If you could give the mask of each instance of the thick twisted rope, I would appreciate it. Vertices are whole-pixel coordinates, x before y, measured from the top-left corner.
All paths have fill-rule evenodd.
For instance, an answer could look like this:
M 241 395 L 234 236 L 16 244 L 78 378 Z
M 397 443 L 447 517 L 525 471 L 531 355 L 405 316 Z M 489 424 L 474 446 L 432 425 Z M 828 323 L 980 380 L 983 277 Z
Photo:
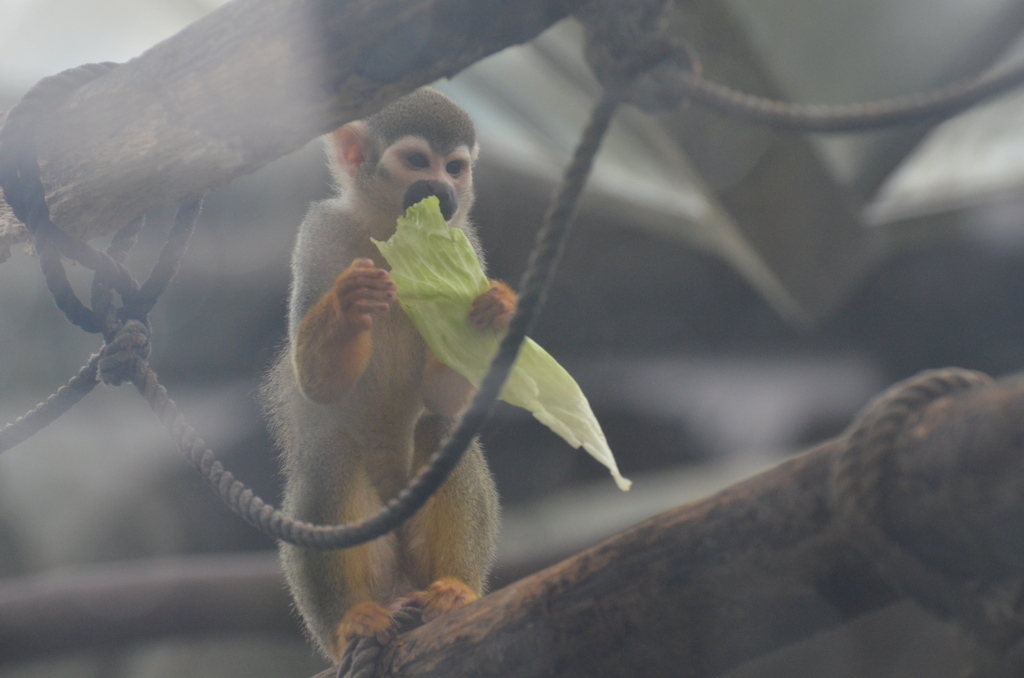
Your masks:
M 40 431 L 74 406 L 99 383 L 97 377 L 97 365 L 100 354 L 94 354 L 89 360 L 87 364 L 80 369 L 77 375 L 73 377 L 63 386 L 34 408 L 0 430 L 0 453 L 12 448 Z
M 974 672 L 978 677 L 1019 676 L 1024 667 L 1024 617 L 1017 609 L 1018 593 L 1014 590 L 982 590 L 962 584 L 916 558 L 886 533 L 884 508 L 885 482 L 892 475 L 893 457 L 900 438 L 927 405 L 939 399 L 976 386 L 991 383 L 991 378 L 981 373 L 955 368 L 925 372 L 892 387 L 873 401 L 853 425 L 848 436 L 848 445 L 836 459 L 832 479 L 837 511 L 853 544 L 869 558 L 884 580 L 940 618 L 954 621 L 965 633 L 973 650 Z
M 1002 73 L 991 76 L 979 75 L 966 78 L 926 91 L 877 101 L 842 105 L 802 105 L 755 96 L 706 79 L 691 71 L 678 69 L 671 80 L 659 80 L 657 87 L 670 90 L 672 95 L 662 95 L 673 100 L 683 99 L 749 123 L 800 132 L 855 132 L 949 117 L 985 100 L 1001 95 L 1024 83 L 1024 62 Z

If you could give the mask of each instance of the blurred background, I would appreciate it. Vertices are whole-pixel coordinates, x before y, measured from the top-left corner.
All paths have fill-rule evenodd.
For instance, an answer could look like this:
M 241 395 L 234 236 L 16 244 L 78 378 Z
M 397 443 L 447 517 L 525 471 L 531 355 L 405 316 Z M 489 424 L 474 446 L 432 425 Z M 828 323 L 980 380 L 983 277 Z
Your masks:
M 588 396 L 633 491 L 621 494 L 601 467 L 513 407 L 500 407 L 482 437 L 506 507 L 495 586 L 503 585 L 656 513 L 701 497 L 842 431 L 864 402 L 886 385 L 923 369 L 957 364 L 1001 376 L 1024 365 L 1024 152 L 1024 93 L 1010 94 L 936 126 L 918 125 L 865 134 L 805 137 L 753 128 L 689 106 L 659 115 L 623 110 L 606 142 L 552 292 L 533 337 L 573 373 Z M 182 554 L 248 553 L 243 561 L 274 583 L 273 544 L 229 512 L 193 474 L 135 391 L 100 387 L 54 425 L 0 457 L 0 608 L 32 587 L 67 577 L 166 565 Z M 208 196 L 180 275 L 153 312 L 153 366 L 190 422 L 233 471 L 271 501 L 279 501 L 277 462 L 255 399 L 256 390 L 284 335 L 290 246 L 308 203 L 331 192 L 319 141 Z M 895 96 L 1015 62 L 1024 21 L 1024 4 L 1009 0 L 704 0 L 679 4 L 673 22 L 697 52 L 706 76 L 756 93 L 810 103 L 841 103 Z M 546 204 L 599 90 L 580 56 L 580 28 L 565 20 L 527 46 L 506 50 L 437 85 L 464 105 L 478 123 L 482 145 L 476 214 L 492 277 L 518 281 Z M 0 0 L 0 110 L 11 107 L 37 79 L 81 63 L 128 60 L 223 3 L 212 0 Z M 0 678 L 47 676 L 310 676 L 325 666 L 286 619 L 277 633 L 214 635 L 0 660 Z M 17 248 L 0 267 L 0 422 L 12 421 L 65 382 L 99 345 L 63 320 L 46 290 L 35 259 Z M 738 676 L 954 676 L 960 665 L 947 628 L 906 606 L 877 613 L 733 672 Z M 174 214 L 169 208 L 151 214 L 129 266 L 140 274 L 152 263 Z

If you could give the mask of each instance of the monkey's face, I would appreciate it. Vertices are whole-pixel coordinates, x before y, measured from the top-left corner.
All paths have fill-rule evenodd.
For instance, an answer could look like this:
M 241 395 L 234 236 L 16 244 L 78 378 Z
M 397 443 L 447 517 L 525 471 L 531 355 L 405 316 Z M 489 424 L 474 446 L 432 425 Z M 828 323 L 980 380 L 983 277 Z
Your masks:
M 461 224 L 471 207 L 474 199 L 472 179 L 472 167 L 476 151 L 462 144 L 445 153 L 439 152 L 424 138 L 410 135 L 400 139 L 384 150 L 378 163 L 376 174 L 383 185 L 387 187 L 388 200 L 393 202 L 397 214 L 402 214 L 410 206 L 429 196 L 436 196 L 439 200 L 442 216 L 453 225 Z

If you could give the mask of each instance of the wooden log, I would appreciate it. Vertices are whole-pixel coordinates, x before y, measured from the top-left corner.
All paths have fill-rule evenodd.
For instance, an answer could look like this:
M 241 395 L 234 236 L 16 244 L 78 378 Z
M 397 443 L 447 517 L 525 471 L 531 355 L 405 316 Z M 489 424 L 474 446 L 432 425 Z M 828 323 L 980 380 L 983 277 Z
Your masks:
M 204 194 L 299 148 L 318 135 L 379 109 L 383 104 L 417 87 L 454 74 L 478 60 L 505 47 L 527 41 L 565 15 L 573 0 L 234 0 L 74 93 L 64 104 L 37 119 L 37 150 L 51 218 L 62 229 L 86 239 L 113 231 L 155 207 Z
M 568 560 L 504 588 L 471 605 L 400 636 L 385 652 L 377 674 L 398 678 L 459 676 L 520 678 L 557 675 L 561 678 L 624 676 L 710 678 L 757 657 L 903 598 L 878 577 L 871 562 L 849 541 L 833 507 L 830 476 L 834 457 L 848 447 L 845 435 L 705 500 L 662 514 Z M 907 552 L 945 576 L 963 583 L 1024 574 L 1024 375 L 934 401 L 906 426 L 893 451 L 891 473 L 883 484 L 882 501 L 888 509 L 886 530 Z

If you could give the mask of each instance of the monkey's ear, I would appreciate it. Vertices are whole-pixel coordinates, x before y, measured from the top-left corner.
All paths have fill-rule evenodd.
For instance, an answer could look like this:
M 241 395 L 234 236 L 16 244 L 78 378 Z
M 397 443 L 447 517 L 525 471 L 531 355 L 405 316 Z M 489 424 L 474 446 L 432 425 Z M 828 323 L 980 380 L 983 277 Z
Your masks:
M 331 139 L 335 157 L 339 166 L 350 178 L 354 178 L 361 165 L 365 162 L 369 154 L 370 134 L 365 124 L 360 121 L 353 121 L 339 128 L 331 134 Z

